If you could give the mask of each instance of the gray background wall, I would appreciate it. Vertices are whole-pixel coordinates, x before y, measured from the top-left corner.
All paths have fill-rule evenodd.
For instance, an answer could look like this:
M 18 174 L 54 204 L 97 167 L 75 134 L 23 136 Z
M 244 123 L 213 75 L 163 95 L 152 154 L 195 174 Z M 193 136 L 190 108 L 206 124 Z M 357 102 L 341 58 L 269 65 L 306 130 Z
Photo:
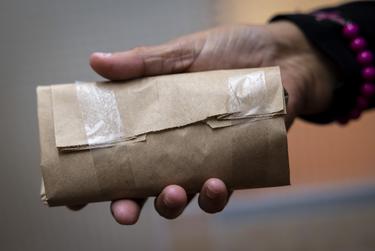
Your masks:
M 0 150 L 0 250 L 133 250 L 164 249 L 168 242 L 160 229 L 164 223 L 152 209 L 152 203 L 148 203 L 138 225 L 131 227 L 122 227 L 115 223 L 110 216 L 109 203 L 99 203 L 90 205 L 80 212 L 75 213 L 63 208 L 47 208 L 39 201 L 40 179 L 38 134 L 37 127 L 35 87 L 38 85 L 83 80 L 96 80 L 101 79 L 89 68 L 88 59 L 91 52 L 124 50 L 139 45 L 146 45 L 162 42 L 179 35 L 199 30 L 213 25 L 213 12 L 210 0 L 139 0 L 135 1 L 125 0 L 90 1 L 76 0 L 59 1 L 55 0 L 1 0 L 0 5 L 0 134 L 1 141 Z

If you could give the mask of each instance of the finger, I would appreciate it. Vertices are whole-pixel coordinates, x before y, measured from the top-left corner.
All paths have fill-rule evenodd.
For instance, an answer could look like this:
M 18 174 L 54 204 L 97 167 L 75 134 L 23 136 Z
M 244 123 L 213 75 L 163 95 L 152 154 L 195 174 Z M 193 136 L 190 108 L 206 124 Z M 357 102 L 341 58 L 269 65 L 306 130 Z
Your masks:
M 162 216 L 168 219 L 173 219 L 179 216 L 183 211 L 187 205 L 190 198 L 190 201 L 193 197 L 192 195 L 189 199 L 185 191 L 182 187 L 175 185 L 170 185 L 163 189 L 163 190 L 157 198 L 155 198 L 155 208 L 158 213 Z
M 139 217 L 142 208 L 146 200 L 146 199 L 133 200 L 127 199 L 123 199 L 121 200 L 113 201 L 111 204 L 111 212 L 114 218 L 119 224 L 124 225 L 132 225 L 136 223 Z
M 138 47 L 129 51 L 113 53 L 93 53 L 90 58 L 90 65 L 97 73 L 110 80 L 123 80 L 146 76 L 174 73 L 185 71 L 194 61 L 199 52 L 201 44 L 199 39 L 194 40 L 188 39 L 180 39 L 169 43 L 157 46 L 147 47 Z
M 83 204 L 81 205 L 72 205 L 66 206 L 71 210 L 76 211 L 80 210 L 88 204 Z
M 208 213 L 215 213 L 223 210 L 229 199 L 230 194 L 227 189 L 226 186 L 222 180 L 215 178 L 211 178 L 205 182 L 199 195 L 198 202 L 201 209 Z

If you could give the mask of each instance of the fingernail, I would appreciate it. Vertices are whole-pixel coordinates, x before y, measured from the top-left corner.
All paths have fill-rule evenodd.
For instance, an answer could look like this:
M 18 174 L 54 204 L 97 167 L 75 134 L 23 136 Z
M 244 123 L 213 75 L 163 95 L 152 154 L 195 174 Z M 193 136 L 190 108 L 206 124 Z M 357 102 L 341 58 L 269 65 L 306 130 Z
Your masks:
M 100 52 L 96 52 L 93 54 L 99 57 L 108 57 L 112 56 L 112 53 Z
M 208 185 L 206 189 L 206 196 L 211 199 L 216 199 L 218 197 L 219 193 L 213 188 L 211 187 L 213 186 Z

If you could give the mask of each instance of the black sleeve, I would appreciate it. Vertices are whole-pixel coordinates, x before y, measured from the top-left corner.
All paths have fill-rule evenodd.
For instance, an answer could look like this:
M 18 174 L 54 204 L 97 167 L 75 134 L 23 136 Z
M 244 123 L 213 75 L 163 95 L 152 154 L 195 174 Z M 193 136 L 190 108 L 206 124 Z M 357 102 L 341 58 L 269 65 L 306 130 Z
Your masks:
M 360 36 L 365 38 L 367 42 L 367 49 L 374 54 L 375 50 L 375 1 L 362 1 L 344 4 L 339 6 L 320 9 L 308 14 L 293 14 L 279 15 L 272 18 L 271 22 L 282 20 L 287 20 L 292 22 L 300 28 L 310 42 L 324 55 L 328 58 L 336 69 L 338 74 L 338 78 L 335 87 L 333 101 L 330 109 L 323 113 L 303 117 L 304 119 L 318 123 L 328 123 L 346 115 L 356 106 L 357 98 L 360 94 L 360 87 L 364 81 L 361 75 L 362 67 L 356 60 L 357 54 L 350 47 L 350 42 L 342 34 L 343 25 L 331 19 L 318 19 L 318 13 L 336 14 L 349 22 L 358 23 Z M 374 96 L 369 101 L 369 109 L 375 106 Z

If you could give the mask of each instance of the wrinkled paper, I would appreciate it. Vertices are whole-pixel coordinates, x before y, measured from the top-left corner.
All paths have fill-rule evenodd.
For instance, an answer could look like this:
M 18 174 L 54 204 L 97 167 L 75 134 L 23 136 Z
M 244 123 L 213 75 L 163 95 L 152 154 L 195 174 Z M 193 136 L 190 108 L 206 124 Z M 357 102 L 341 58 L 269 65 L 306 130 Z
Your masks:
M 181 185 L 190 193 L 197 193 L 206 179 L 213 177 L 222 179 L 230 189 L 239 189 L 285 185 L 289 184 L 289 174 L 286 132 L 284 121 L 286 110 L 284 94 L 278 67 L 200 72 L 149 77 L 122 82 L 88 83 L 83 82 L 37 87 L 38 112 L 41 152 L 41 167 L 43 179 L 42 200 L 52 206 L 81 204 L 125 198 L 137 198 L 157 195 L 166 185 L 175 184 Z

